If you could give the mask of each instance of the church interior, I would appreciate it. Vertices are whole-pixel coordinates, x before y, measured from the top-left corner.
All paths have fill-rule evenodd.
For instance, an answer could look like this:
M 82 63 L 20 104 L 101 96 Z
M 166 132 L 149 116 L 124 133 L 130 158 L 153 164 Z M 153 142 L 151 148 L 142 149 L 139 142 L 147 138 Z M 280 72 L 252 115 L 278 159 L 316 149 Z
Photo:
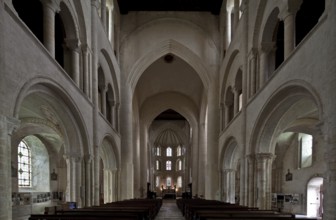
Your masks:
M 31 214 L 42 214 L 52 207 L 73 205 L 77 209 L 134 199 L 171 200 L 181 201 L 186 198 L 216 201 L 267 210 L 274 210 L 317 219 L 336 220 L 336 0 L 168 0 L 0 0 L 0 220 L 27 220 Z

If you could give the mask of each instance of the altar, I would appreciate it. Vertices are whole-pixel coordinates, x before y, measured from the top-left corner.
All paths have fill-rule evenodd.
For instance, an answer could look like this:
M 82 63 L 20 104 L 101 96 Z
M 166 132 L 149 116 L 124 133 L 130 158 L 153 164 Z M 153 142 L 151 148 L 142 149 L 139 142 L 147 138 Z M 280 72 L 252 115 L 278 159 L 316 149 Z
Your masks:
M 176 199 L 176 190 L 174 189 L 163 189 L 162 192 L 162 198 L 165 199 Z

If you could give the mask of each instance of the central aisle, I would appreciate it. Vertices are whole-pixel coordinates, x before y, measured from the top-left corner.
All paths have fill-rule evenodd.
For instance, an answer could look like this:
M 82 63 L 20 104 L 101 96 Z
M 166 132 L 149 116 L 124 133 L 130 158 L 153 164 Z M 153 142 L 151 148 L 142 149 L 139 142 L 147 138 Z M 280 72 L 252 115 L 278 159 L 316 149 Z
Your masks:
M 163 200 L 162 207 L 161 207 L 159 212 L 156 217 L 155 220 L 183 220 L 185 219 L 182 215 L 181 211 L 178 208 L 176 204 L 176 200 L 171 199 L 165 200 Z

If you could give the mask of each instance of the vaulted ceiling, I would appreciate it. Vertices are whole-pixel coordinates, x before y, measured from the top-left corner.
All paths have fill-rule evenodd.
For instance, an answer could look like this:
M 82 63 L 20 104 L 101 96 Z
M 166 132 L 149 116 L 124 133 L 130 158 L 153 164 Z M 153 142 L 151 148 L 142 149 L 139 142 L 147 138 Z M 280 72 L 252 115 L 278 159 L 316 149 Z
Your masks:
M 123 14 L 127 14 L 130 11 L 195 11 L 210 12 L 213 14 L 218 15 L 220 11 L 222 0 L 140 0 L 117 0 L 119 5 L 120 12 Z

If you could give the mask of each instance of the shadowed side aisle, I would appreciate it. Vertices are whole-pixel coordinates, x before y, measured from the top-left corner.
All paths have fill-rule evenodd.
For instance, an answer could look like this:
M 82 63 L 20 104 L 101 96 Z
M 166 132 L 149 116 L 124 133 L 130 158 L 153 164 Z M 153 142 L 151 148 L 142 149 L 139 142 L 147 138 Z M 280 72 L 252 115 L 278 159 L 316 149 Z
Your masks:
M 163 200 L 163 202 L 159 212 L 156 217 L 155 220 L 183 220 L 185 219 L 182 215 L 181 211 L 178 208 L 176 204 L 176 200 L 170 199 L 166 200 Z

